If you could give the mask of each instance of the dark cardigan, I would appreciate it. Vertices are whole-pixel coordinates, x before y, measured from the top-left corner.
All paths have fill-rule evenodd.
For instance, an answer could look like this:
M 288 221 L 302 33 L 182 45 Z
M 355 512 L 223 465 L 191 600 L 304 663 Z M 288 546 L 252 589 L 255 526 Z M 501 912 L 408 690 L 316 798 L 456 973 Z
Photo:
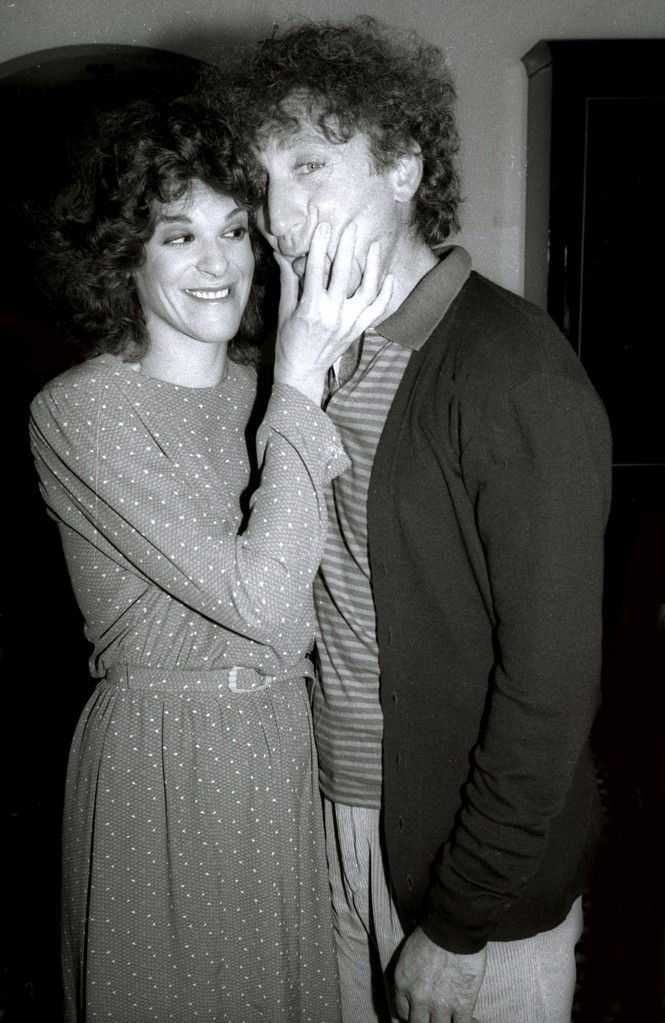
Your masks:
M 570 345 L 542 311 L 473 273 L 424 347 L 413 353 L 386 422 L 375 459 L 368 502 L 369 549 L 379 642 L 384 733 L 384 830 L 390 875 L 405 930 L 419 922 L 432 940 L 455 953 L 475 952 L 489 940 L 515 940 L 555 927 L 583 888 L 598 825 L 597 791 L 587 740 L 599 698 L 603 539 L 610 498 L 610 437 L 605 413 Z

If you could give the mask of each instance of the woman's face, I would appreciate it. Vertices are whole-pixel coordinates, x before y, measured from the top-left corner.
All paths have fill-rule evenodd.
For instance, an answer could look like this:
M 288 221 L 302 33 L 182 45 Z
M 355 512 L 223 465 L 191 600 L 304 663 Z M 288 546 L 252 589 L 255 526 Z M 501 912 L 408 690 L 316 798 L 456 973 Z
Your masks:
M 237 332 L 250 292 L 254 267 L 254 259 L 248 229 L 248 213 L 238 207 L 234 199 L 216 192 L 200 181 L 194 180 L 182 198 L 170 203 L 160 204 L 154 233 L 145 245 L 145 263 L 133 274 L 145 318 L 149 341 L 163 349 L 190 343 L 212 344 L 227 343 Z

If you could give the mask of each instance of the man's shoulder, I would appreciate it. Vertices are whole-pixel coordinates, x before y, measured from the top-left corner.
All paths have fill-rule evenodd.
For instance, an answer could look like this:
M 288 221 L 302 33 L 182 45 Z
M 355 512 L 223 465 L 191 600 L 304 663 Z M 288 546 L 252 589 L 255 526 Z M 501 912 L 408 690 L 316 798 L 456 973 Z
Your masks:
M 456 329 L 466 337 L 469 345 L 493 344 L 498 340 L 514 338 L 518 341 L 564 341 L 563 335 L 546 311 L 525 299 L 476 272 L 472 271 L 460 292 L 456 303 L 451 311 L 456 317 Z
M 465 378 L 490 382 L 495 386 L 510 386 L 533 374 L 551 373 L 586 380 L 586 375 L 573 348 L 546 311 L 474 271 L 465 283 L 448 313 L 430 339 L 433 346 L 437 346 L 457 379 Z

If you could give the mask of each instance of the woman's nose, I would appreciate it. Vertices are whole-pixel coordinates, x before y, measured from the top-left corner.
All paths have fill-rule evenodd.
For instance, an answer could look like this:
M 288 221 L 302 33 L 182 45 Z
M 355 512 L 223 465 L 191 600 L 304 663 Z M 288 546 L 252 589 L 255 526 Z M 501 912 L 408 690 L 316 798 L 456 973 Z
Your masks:
M 223 245 L 217 240 L 204 244 L 199 255 L 198 264 L 199 269 L 203 272 L 218 275 L 226 269 L 228 265 L 228 259 Z

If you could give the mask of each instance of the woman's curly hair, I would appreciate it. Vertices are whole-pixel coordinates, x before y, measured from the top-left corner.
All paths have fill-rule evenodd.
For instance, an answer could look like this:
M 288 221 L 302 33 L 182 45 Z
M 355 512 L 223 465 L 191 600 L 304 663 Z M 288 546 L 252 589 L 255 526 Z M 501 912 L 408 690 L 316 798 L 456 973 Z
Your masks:
M 259 182 L 241 156 L 226 122 L 199 97 L 185 97 L 160 103 L 142 99 L 99 116 L 92 142 L 84 146 L 75 180 L 58 198 L 46 219 L 38 263 L 54 301 L 76 337 L 84 342 L 91 354 L 107 352 L 138 360 L 148 347 L 145 321 L 132 274 L 145 259 L 145 245 L 154 231 L 159 205 L 181 198 L 194 180 L 199 180 L 221 194 L 228 196 L 250 212 L 250 230 L 258 259 L 254 282 L 238 334 L 229 345 L 229 357 L 238 362 L 254 362 L 255 341 L 261 324 L 262 290 L 261 246 L 251 216 L 260 199 Z
M 295 99 L 298 111 L 318 127 L 330 141 L 344 142 L 360 131 L 368 136 L 376 169 L 382 172 L 417 145 L 423 157 L 423 176 L 415 201 L 415 222 L 430 246 L 440 244 L 459 229 L 460 184 L 456 163 L 459 141 L 454 115 L 455 87 L 441 51 L 412 35 L 401 36 L 369 17 L 361 17 L 346 25 L 302 23 L 245 51 L 235 63 L 232 54 L 220 60 L 218 70 L 204 72 L 201 91 L 214 103 L 218 91 L 226 108 L 232 110 L 239 129 L 257 146 L 272 134 L 287 136 L 300 126 L 287 99 Z

